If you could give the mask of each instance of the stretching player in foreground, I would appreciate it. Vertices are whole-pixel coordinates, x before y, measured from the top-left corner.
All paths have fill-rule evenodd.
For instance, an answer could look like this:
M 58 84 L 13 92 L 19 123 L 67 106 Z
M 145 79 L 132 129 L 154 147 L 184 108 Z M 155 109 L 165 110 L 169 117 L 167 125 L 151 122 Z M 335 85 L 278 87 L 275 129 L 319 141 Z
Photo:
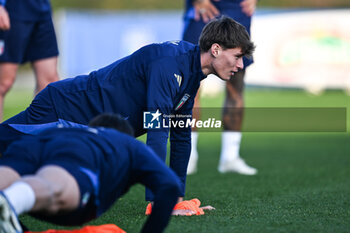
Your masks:
M 199 46 L 183 41 L 175 41 L 148 45 L 135 52 L 131 55 L 119 60 L 108 66 L 89 74 L 53 83 L 39 93 L 27 109 L 0 125 L 0 140 L 10 141 L 16 138 L 18 134 L 27 133 L 34 127 L 46 127 L 58 122 L 66 124 L 87 124 L 90 119 L 99 114 L 105 112 L 118 113 L 127 118 L 135 130 L 135 136 L 137 137 L 147 132 L 147 143 L 164 162 L 167 152 L 167 143 L 170 130 L 170 166 L 179 177 L 181 181 L 180 201 L 185 194 L 186 174 L 191 148 L 191 127 L 180 128 L 174 127 L 170 129 L 165 127 L 148 129 L 144 128 L 144 112 L 156 112 L 152 115 L 156 118 L 160 115 L 191 115 L 194 101 L 201 80 L 210 74 L 215 74 L 223 80 L 228 80 L 243 67 L 242 57 L 251 55 L 254 49 L 253 45 L 246 30 L 242 25 L 227 17 L 223 17 L 207 24 L 201 35 Z M 146 195 L 146 200 L 152 201 L 154 197 L 149 191 Z M 6 144 L 0 145 L 0 153 L 6 148 Z
M 0 159 L 0 190 L 0 233 L 23 232 L 16 216 L 28 212 L 39 219 L 61 225 L 80 225 L 101 215 L 121 196 L 134 184 L 140 183 L 151 189 L 155 196 L 154 201 L 153 212 L 143 227 L 142 232 L 162 232 L 167 225 L 174 206 L 180 193 L 180 182 L 176 174 L 163 163 L 147 146 L 131 137 L 133 130 L 127 121 L 117 115 L 105 114 L 93 119 L 90 123 L 90 127 L 82 128 L 53 128 L 45 131 L 36 136 L 28 135 L 10 145 L 8 149 Z M 183 210 L 177 210 L 172 214 L 179 215 L 186 215 L 189 211 Z M 103 129 L 99 126 L 109 127 Z

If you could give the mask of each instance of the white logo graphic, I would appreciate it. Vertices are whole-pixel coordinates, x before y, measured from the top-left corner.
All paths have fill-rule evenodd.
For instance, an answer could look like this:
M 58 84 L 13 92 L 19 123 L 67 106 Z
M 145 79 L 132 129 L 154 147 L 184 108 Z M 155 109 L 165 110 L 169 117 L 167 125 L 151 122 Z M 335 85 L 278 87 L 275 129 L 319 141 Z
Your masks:
M 175 45 L 179 45 L 180 40 L 179 42 L 179 40 L 173 40 L 175 41 L 170 41 L 168 42 Z
M 143 129 L 177 128 L 194 128 L 192 127 L 201 128 L 221 128 L 222 124 L 221 120 L 217 120 L 214 118 L 208 118 L 206 121 L 202 120 L 192 119 L 192 115 L 172 114 L 168 115 L 160 113 L 159 110 L 151 112 L 144 112 L 143 125 Z
M 160 128 L 161 124 L 160 123 L 160 116 L 162 115 L 159 111 L 159 109 L 158 108 L 156 112 L 144 112 L 143 121 L 143 128 L 146 129 L 155 129 Z
M 175 79 L 176 78 L 180 88 L 181 85 L 182 79 L 182 78 L 183 77 L 177 74 L 174 74 Z

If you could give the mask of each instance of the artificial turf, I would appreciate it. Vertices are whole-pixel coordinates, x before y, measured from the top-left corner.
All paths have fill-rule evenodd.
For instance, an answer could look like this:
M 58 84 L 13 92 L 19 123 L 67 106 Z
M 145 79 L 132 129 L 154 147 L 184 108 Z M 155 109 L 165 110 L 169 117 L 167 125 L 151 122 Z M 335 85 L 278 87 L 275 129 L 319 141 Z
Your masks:
M 189 232 L 193 233 L 204 232 L 210 233 L 219 232 L 227 233 L 234 232 L 350 232 L 350 134 L 346 132 L 330 133 L 293 132 L 264 133 L 244 132 L 241 147 L 241 154 L 248 164 L 259 169 L 258 176 L 245 176 L 234 174 L 221 174 L 217 172 L 217 168 L 220 151 L 220 133 L 200 133 L 198 148 L 199 154 L 198 174 L 188 176 L 187 185 L 186 199 L 199 198 L 203 205 L 213 205 L 217 210 L 208 212 L 203 216 L 179 217 L 173 217 L 166 231 L 170 233 Z M 343 107 L 349 109 L 350 105 L 350 98 L 341 91 L 327 91 L 319 96 L 314 96 L 299 90 L 288 90 L 253 88 L 248 88 L 245 93 L 246 107 Z M 123 197 L 105 214 L 100 218 L 88 224 L 94 224 L 114 223 L 128 232 L 139 232 L 146 218 L 144 214 L 146 204 L 144 200 L 144 188 L 139 185 L 134 187 Z M 23 109 L 29 103 L 30 93 L 26 96 L 15 92 L 8 96 L 5 105 L 5 116 L 7 117 Z M 58 227 L 35 220 L 24 215 L 23 221 L 32 230 L 44 230 Z M 218 107 L 222 104 L 223 94 L 213 98 L 202 98 L 203 107 Z M 20 102 L 21 106 L 13 106 Z

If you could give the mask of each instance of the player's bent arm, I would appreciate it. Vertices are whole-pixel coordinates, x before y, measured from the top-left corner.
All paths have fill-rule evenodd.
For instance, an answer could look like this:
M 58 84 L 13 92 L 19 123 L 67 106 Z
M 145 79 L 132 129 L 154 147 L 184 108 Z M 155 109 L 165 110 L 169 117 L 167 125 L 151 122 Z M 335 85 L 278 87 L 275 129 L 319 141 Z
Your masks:
M 150 216 L 144 226 L 142 230 L 143 233 L 148 232 L 156 233 L 157 232 L 163 232 L 168 223 L 174 207 L 177 201 L 179 194 L 180 188 L 178 184 L 175 179 L 168 183 L 163 183 L 156 189 L 151 189 L 155 196 L 154 203 L 152 207 L 152 212 Z
M 186 180 L 187 172 L 187 167 L 191 151 L 191 129 L 190 125 L 186 125 L 186 127 L 181 128 L 179 127 L 171 129 L 170 134 L 170 166 L 175 173 L 177 174 L 180 179 L 182 185 L 181 194 L 182 198 L 185 193 Z M 177 114 L 185 116 L 192 116 L 193 99 L 190 99 L 183 108 L 178 111 Z M 182 119 L 186 122 L 193 118 L 186 117 Z
M 171 141 L 170 149 L 170 167 L 177 175 L 180 179 L 182 188 L 181 189 L 181 197 L 184 197 L 185 193 L 186 180 L 187 172 L 187 167 L 190 155 L 191 149 L 191 128 L 185 129 L 172 129 L 170 133 L 170 143 Z
M 167 144 L 169 131 L 164 129 L 165 130 L 158 129 L 154 129 L 152 130 L 148 130 L 147 133 L 147 144 L 164 163 L 166 159 L 167 149 Z
M 180 182 L 176 174 L 161 161 L 155 153 L 146 146 L 140 142 L 138 146 L 137 151 L 134 155 L 132 161 L 133 172 L 136 176 L 138 182 L 144 185 L 152 191 L 154 195 L 154 204 L 152 208 L 152 212 L 150 216 L 147 220 L 141 232 L 163 232 L 163 231 L 167 225 L 173 209 L 177 201 L 180 191 Z
M 150 65 L 148 73 L 147 94 L 147 111 L 156 111 L 161 114 L 160 119 L 160 128 L 155 129 L 151 129 L 147 131 L 147 145 L 151 147 L 158 156 L 165 162 L 166 155 L 167 149 L 167 144 L 169 129 L 163 125 L 162 116 L 166 115 L 170 115 L 174 106 L 173 101 L 179 89 L 179 85 L 174 77 L 174 69 L 167 69 L 167 65 L 171 64 L 173 65 L 174 61 L 170 59 L 162 59 L 164 60 L 155 61 Z

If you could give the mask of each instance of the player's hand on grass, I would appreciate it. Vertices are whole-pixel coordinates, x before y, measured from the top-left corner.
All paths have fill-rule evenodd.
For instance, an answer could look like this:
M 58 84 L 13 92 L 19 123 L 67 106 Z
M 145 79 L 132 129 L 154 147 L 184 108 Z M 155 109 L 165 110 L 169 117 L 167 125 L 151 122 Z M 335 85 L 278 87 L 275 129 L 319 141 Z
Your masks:
M 7 11 L 4 7 L 0 5 L 0 30 L 9 30 L 10 28 L 10 21 L 9 16 Z
M 212 4 L 210 0 L 194 0 L 193 3 L 193 4 L 195 11 L 195 20 L 198 21 L 202 18 L 205 23 L 209 22 L 210 20 L 214 18 L 220 14 L 219 10 Z M 216 1 L 221 1 L 219 0 L 213 0 Z
M 211 206 L 207 205 L 209 206 L 200 207 L 201 203 L 199 199 L 195 198 L 190 200 L 180 202 L 175 205 L 174 210 L 188 210 L 192 211 L 192 213 L 190 212 L 187 213 L 186 216 L 197 215 L 205 215 L 204 210 L 214 210 L 215 208 Z

